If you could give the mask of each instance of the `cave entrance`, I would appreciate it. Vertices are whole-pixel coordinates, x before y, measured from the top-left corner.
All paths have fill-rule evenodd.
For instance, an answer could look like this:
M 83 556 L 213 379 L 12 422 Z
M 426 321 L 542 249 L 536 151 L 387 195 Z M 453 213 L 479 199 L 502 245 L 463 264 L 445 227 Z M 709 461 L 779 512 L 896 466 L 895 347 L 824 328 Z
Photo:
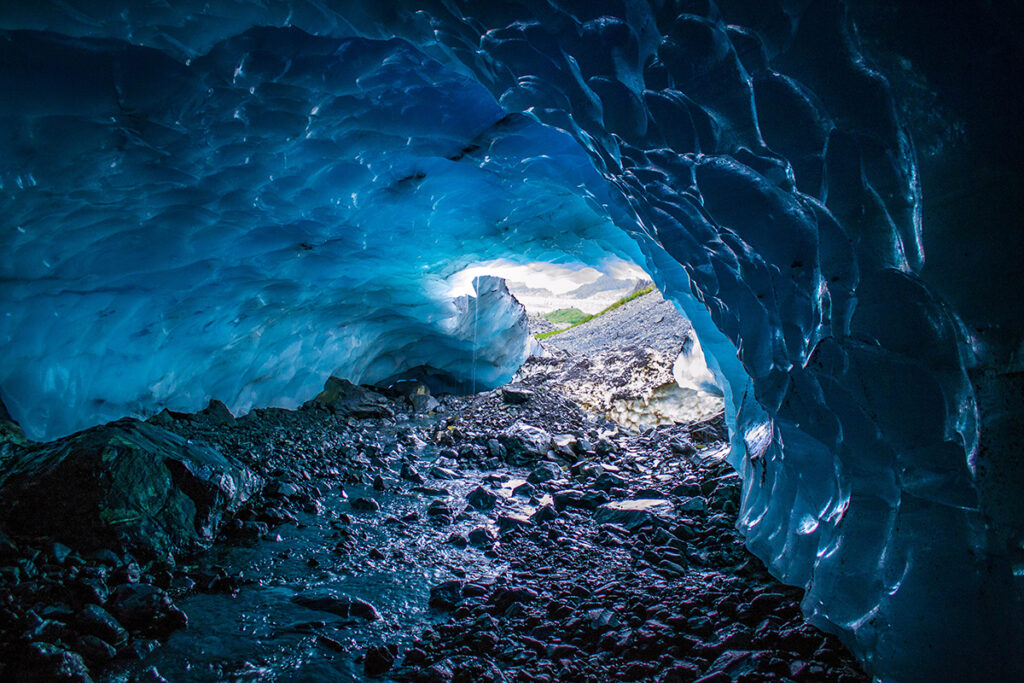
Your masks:
M 622 258 L 610 257 L 593 266 L 582 263 L 516 262 L 502 259 L 471 265 L 448 278 L 452 297 L 476 296 L 480 276 L 502 278 L 509 294 L 524 307 L 528 322 L 528 353 L 512 381 L 517 384 L 557 390 L 587 410 L 635 432 L 658 426 L 699 421 L 724 412 L 723 394 L 708 365 L 693 325 L 673 304 L 665 299 L 644 270 Z M 474 343 L 479 343 L 478 320 L 474 320 Z M 474 347 L 473 373 L 478 363 Z

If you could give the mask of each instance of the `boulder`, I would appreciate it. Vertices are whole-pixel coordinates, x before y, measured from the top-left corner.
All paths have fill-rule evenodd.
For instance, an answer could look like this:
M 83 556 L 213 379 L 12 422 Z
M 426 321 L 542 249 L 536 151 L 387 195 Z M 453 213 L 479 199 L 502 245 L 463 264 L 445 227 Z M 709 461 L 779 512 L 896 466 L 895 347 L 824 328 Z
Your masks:
M 49 536 L 81 551 L 122 546 L 146 558 L 207 547 L 222 521 L 261 488 L 262 480 L 243 465 L 201 442 L 186 440 L 156 425 L 127 418 L 19 452 L 0 476 L 0 517 L 12 532 L 28 535 Z
M 352 417 L 361 419 L 394 417 L 394 413 L 389 405 L 389 401 L 384 395 L 366 387 L 356 385 L 347 380 L 331 376 L 326 382 L 323 390 L 313 401 L 324 406 L 334 412 L 346 417 Z
M 543 457 L 551 447 L 552 439 L 551 434 L 540 428 L 521 422 L 517 422 L 501 433 L 500 440 L 507 450 L 509 463 L 517 465 L 524 465 Z
M 410 395 L 407 399 L 414 411 L 418 413 L 428 413 L 434 411 L 441 406 L 439 401 L 429 394 L 418 394 Z
M 533 391 L 518 385 L 507 385 L 501 389 L 503 401 L 507 404 L 512 405 L 521 405 L 530 401 L 534 394 Z

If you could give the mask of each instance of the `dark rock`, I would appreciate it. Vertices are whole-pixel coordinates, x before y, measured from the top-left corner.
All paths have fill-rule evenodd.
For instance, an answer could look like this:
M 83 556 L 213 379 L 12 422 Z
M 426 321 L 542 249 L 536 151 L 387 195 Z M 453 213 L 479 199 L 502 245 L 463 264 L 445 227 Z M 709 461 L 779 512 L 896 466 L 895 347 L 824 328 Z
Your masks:
M 31 443 L 26 438 L 22 427 L 12 418 L 2 400 L 0 400 L 0 463 L 13 454 L 21 448 Z
M 544 456 L 550 448 L 552 439 L 550 433 L 540 428 L 521 422 L 517 422 L 502 432 L 499 439 L 508 451 L 508 460 L 514 464 L 526 464 Z
M 122 646 L 128 640 L 128 634 L 115 617 L 98 605 L 91 604 L 84 607 L 76 616 L 76 625 L 81 633 L 95 636 L 116 647 Z
M 585 615 L 585 620 L 590 629 L 597 631 L 602 631 L 616 629 L 619 625 L 619 621 L 613 610 L 602 608 L 595 608 L 587 611 Z
M 528 483 L 536 485 L 559 478 L 561 475 L 561 471 L 559 467 L 553 463 L 545 462 L 538 465 L 530 474 L 527 479 Z
M 376 512 L 380 510 L 380 504 L 374 498 L 364 497 L 354 499 L 349 503 L 354 510 L 366 512 Z
M 400 476 L 404 479 L 412 482 L 416 484 L 424 484 L 426 480 L 413 466 L 408 463 L 404 463 L 401 470 Z
M 526 482 L 515 487 L 512 492 L 514 496 L 525 498 L 530 498 L 535 494 L 536 488 L 528 482 Z
M 539 524 L 558 518 L 558 513 L 552 505 L 544 505 L 537 509 L 530 518 L 535 524 Z
M 110 644 L 98 637 L 93 635 L 85 635 L 77 638 L 74 644 L 75 650 L 79 653 L 89 662 L 95 664 L 104 664 L 110 661 L 116 656 L 117 652 L 115 648 Z
M 585 492 L 573 489 L 566 489 L 553 493 L 552 498 L 555 509 L 560 511 L 569 508 L 573 508 L 587 510 L 595 510 L 603 503 L 607 501 L 607 497 L 603 493 L 596 491 L 591 491 Z
M 394 413 L 388 404 L 388 399 L 383 395 L 369 388 L 355 385 L 349 381 L 332 376 L 326 381 L 324 389 L 314 400 L 317 404 L 323 405 L 339 415 L 361 419 L 394 417 Z
M 507 455 L 507 450 L 496 438 L 490 438 L 487 442 L 487 449 L 490 456 L 503 461 Z
M 235 420 L 234 416 L 222 401 L 211 399 L 207 407 L 197 414 L 208 424 L 216 426 L 225 426 L 233 424 Z
M 457 473 L 449 469 L 443 467 L 435 466 L 429 472 L 430 476 L 436 479 L 443 480 L 454 480 L 462 478 Z
M 430 589 L 429 607 L 436 609 L 448 611 L 453 610 L 463 600 L 463 592 L 464 582 L 457 580 L 450 580 Z
M 454 516 L 454 511 L 449 504 L 441 500 L 433 500 L 427 508 L 427 514 L 432 517 L 443 518 L 450 518 Z
M 358 618 L 373 622 L 381 617 L 375 607 L 362 599 L 350 596 L 331 589 L 315 589 L 296 594 L 292 598 L 292 602 L 309 609 L 332 613 L 343 618 Z
M 479 527 L 472 530 L 469 534 L 468 539 L 469 543 L 476 547 L 489 546 L 493 544 L 496 539 L 495 535 L 488 527 Z
M 504 402 L 509 405 L 523 405 L 530 401 L 534 396 L 534 392 L 521 386 L 511 385 L 507 385 L 501 388 L 502 397 Z
M 150 584 L 125 584 L 115 589 L 110 602 L 110 610 L 116 619 L 126 628 L 156 637 L 164 637 L 177 629 L 187 626 L 187 616 L 175 606 L 166 592 Z
M 639 499 L 609 503 L 600 506 L 595 515 L 595 520 L 599 523 L 606 523 L 615 524 L 631 529 L 647 525 L 658 525 L 662 523 L 662 518 L 674 514 L 674 508 L 670 500 L 659 499 Z
M 497 521 L 499 528 L 499 533 L 504 534 L 510 533 L 519 530 L 530 528 L 534 525 L 529 519 L 516 515 L 499 515 Z
M 479 510 L 488 510 L 494 507 L 497 501 L 497 496 L 481 486 L 478 486 L 467 495 L 467 502 L 473 507 Z
M 140 674 L 132 679 L 131 683 L 168 683 L 166 679 L 161 675 L 156 668 L 151 666 L 146 669 Z
M 531 589 L 524 587 L 510 587 L 508 588 L 498 588 L 492 593 L 488 600 L 489 603 L 494 605 L 499 611 L 503 611 L 513 604 L 531 603 L 537 600 L 539 596 L 536 592 Z
M 91 683 L 92 679 L 81 655 L 52 644 L 35 642 L 27 646 L 20 668 L 15 676 L 16 680 L 26 681 L 40 681 L 68 683 Z
M 379 645 L 368 648 L 364 662 L 364 671 L 368 676 L 375 677 L 383 675 L 393 667 L 395 659 L 395 655 L 388 647 Z
M 105 604 L 109 597 L 110 591 L 106 583 L 103 579 L 94 577 L 80 577 L 71 584 L 71 591 L 75 599 L 82 603 L 90 603 L 100 605 Z
M 422 394 L 413 394 L 407 398 L 413 410 L 417 413 L 427 413 L 435 411 L 440 407 L 440 403 L 433 396 Z
M 260 479 L 245 467 L 200 442 L 186 440 L 159 427 L 127 418 L 23 451 L 12 462 L 0 486 L 0 513 L 11 530 L 22 534 L 48 536 L 77 548 L 86 549 L 125 545 L 149 557 L 197 549 L 211 542 L 222 519 L 259 490 Z

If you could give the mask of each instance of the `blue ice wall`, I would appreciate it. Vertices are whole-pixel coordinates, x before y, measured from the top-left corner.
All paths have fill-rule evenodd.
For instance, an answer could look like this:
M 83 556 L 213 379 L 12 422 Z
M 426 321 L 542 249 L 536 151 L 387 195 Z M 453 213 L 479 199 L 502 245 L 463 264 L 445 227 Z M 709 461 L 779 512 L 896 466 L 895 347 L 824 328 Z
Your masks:
M 195 407 L 213 396 L 234 407 L 301 402 L 332 372 L 367 382 L 431 360 L 480 385 L 497 382 L 521 351 L 498 334 L 466 335 L 467 305 L 445 299 L 442 279 L 471 261 L 500 257 L 596 261 L 611 252 L 642 264 L 691 319 L 726 395 L 735 466 L 745 478 L 740 524 L 750 548 L 782 579 L 807 588 L 804 609 L 814 622 L 839 633 L 879 677 L 896 681 L 1009 680 L 1022 677 L 1022 592 L 1011 562 L 1022 549 L 1016 510 L 989 474 L 988 425 L 1013 423 L 1013 384 L 986 354 L 985 331 L 970 331 L 925 277 L 928 219 L 906 101 L 865 58 L 840 1 L 544 2 L 250 3 L 208 0 L 130 7 L 71 0 L 0 12 L 4 136 L 0 138 L 4 360 L 0 388 L 10 409 L 34 436 L 52 436 L 128 412 Z M 940 225 L 943 246 L 961 235 Z

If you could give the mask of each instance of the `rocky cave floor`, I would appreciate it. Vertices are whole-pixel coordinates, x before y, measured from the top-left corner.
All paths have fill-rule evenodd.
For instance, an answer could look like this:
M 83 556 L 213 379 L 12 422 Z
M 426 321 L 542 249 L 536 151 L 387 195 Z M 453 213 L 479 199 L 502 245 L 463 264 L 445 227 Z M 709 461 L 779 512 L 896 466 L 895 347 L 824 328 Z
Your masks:
M 726 434 L 720 419 L 630 433 L 584 412 L 556 391 L 510 387 L 467 397 L 385 396 L 353 387 L 344 401 L 311 403 L 299 410 L 265 409 L 235 420 L 220 405 L 192 415 L 165 412 L 150 421 L 195 442 L 200 440 L 245 463 L 265 480 L 263 491 L 222 524 L 214 546 L 198 555 L 143 561 L 121 547 L 83 553 L 50 539 L 0 535 L 0 679 L 19 681 L 363 680 L 381 677 L 404 681 L 688 681 L 715 682 L 869 680 L 838 640 L 804 623 L 799 607 L 801 591 L 780 584 L 744 549 L 735 527 L 740 480 L 724 462 Z

